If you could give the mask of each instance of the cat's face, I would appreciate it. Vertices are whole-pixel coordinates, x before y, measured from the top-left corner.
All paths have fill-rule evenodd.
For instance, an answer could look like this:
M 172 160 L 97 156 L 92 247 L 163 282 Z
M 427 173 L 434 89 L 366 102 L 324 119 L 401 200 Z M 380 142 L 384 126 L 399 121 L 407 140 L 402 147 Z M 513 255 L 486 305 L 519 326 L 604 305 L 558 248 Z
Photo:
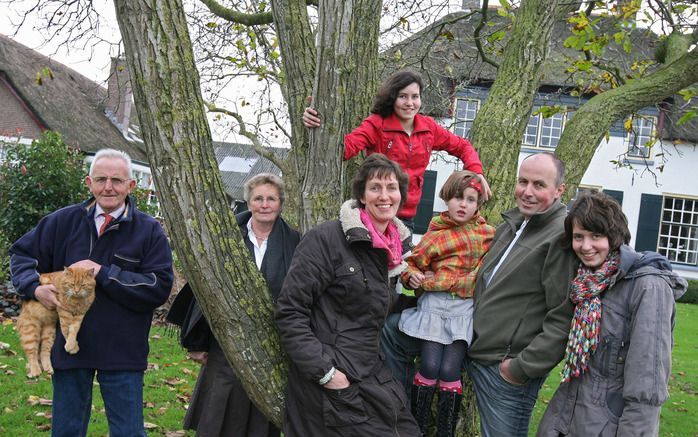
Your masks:
M 94 293 L 96 283 L 93 275 L 94 269 L 68 268 L 64 270 L 63 291 L 66 297 L 84 298 Z

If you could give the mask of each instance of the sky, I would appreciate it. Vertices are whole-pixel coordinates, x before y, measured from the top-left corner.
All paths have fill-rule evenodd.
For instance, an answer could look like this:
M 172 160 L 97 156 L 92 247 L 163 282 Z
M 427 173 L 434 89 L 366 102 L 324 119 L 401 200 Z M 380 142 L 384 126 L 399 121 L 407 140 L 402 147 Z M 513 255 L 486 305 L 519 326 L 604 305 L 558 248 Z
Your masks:
M 16 26 L 21 20 L 21 13 L 31 7 L 37 1 L 17 0 L 12 0 L 9 8 L 5 1 L 0 1 L 0 8 L 5 9 L 6 13 L 0 14 L 0 33 L 9 37 L 22 44 L 72 68 L 92 80 L 105 84 L 109 73 L 111 55 L 117 55 L 118 48 L 105 42 L 100 43 L 95 48 L 75 46 L 68 48 L 59 46 L 60 37 L 48 41 L 35 24 L 35 19 L 28 21 L 15 36 Z M 118 42 L 120 38 L 112 2 L 94 2 L 99 12 L 105 18 L 101 23 L 99 35 L 104 41 Z

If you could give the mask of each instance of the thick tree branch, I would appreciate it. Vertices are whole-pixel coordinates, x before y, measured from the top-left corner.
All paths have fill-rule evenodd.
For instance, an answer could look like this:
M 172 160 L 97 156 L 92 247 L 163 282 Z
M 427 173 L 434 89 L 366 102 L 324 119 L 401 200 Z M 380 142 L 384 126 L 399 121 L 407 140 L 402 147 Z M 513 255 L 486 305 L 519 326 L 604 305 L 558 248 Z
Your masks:
M 568 173 L 568 184 L 573 188 L 578 184 L 592 159 L 596 149 L 614 122 L 633 112 L 663 100 L 684 88 L 698 82 L 698 50 L 694 49 L 644 78 L 634 80 L 622 86 L 595 96 L 577 110 L 574 116 L 568 123 L 562 135 L 556 151 L 565 162 L 574 162 L 575 166 L 570 166 Z M 569 194 L 575 190 L 568 190 Z
M 250 26 L 254 25 L 273 24 L 274 20 L 273 13 L 272 11 L 252 14 L 240 12 L 222 5 L 215 0 L 200 0 L 209 10 L 213 14 L 228 21 Z M 318 0 L 306 0 L 306 5 L 311 6 L 318 6 Z

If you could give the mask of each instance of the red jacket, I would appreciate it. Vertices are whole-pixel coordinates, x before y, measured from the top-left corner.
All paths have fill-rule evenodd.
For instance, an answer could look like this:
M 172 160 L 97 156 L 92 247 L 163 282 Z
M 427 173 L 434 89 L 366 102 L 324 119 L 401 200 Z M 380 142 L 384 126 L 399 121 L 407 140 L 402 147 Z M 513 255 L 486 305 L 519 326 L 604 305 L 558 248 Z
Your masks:
M 431 118 L 420 114 L 415 115 L 413 132 L 411 136 L 407 134 L 396 116 L 392 114 L 385 118 L 373 113 L 344 138 L 344 159 L 348 160 L 364 150 L 368 154 L 383 153 L 390 159 L 398 163 L 409 176 L 409 186 L 408 197 L 398 214 L 399 218 L 412 219 L 416 214 L 417 206 L 421 198 L 425 170 L 431 159 L 431 152 L 442 150 L 463 161 L 465 169 L 482 175 L 482 166 L 477 153 L 469 141 L 454 134 L 444 128 Z

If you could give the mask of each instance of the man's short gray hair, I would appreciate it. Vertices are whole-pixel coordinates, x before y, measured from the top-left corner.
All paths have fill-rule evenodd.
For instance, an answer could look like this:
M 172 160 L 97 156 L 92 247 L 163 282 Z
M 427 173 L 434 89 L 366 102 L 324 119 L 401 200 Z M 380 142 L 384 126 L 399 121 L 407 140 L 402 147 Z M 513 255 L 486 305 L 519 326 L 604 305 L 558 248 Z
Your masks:
M 108 148 L 100 149 L 95 155 L 90 165 L 89 174 L 91 176 L 93 176 L 93 172 L 97 161 L 103 158 L 115 158 L 122 159 L 126 163 L 128 171 L 128 178 L 132 180 L 133 176 L 132 161 L 129 155 L 125 152 L 119 150 Z

